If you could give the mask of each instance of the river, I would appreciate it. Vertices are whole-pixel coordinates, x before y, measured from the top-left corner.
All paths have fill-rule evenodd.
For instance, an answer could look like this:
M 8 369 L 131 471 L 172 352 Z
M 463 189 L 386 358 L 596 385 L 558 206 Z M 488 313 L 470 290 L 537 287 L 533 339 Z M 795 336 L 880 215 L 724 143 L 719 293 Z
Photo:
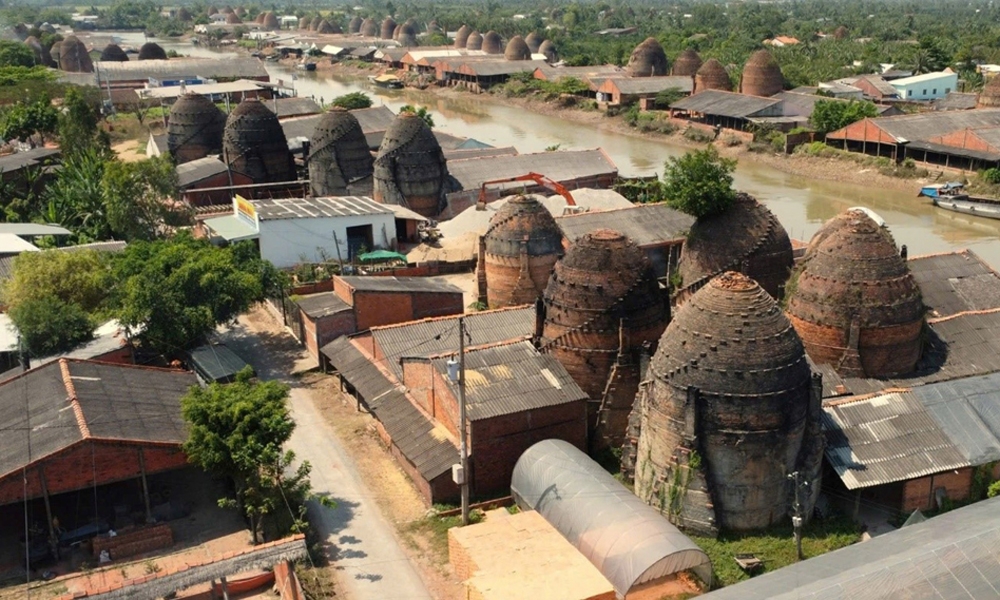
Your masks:
M 625 176 L 649 175 L 662 172 L 664 162 L 670 157 L 682 154 L 686 149 L 666 141 L 633 136 L 586 126 L 555 116 L 542 115 L 502 104 L 487 96 L 443 97 L 432 92 L 413 90 L 388 90 L 372 87 L 356 77 L 302 72 L 283 66 L 268 63 L 267 68 L 273 79 L 292 80 L 298 94 L 326 101 L 349 92 L 364 91 L 380 103 L 396 110 L 406 104 L 426 106 L 432 113 L 436 128 L 453 135 L 469 137 L 497 146 L 514 146 L 522 153 L 539 152 L 556 145 L 561 149 L 603 148 Z M 811 179 L 786 173 L 751 161 L 740 161 L 735 176 L 735 187 L 757 197 L 773 211 L 793 238 L 808 240 L 823 222 L 845 209 L 855 206 L 867 206 L 884 218 L 898 244 L 907 244 L 910 257 L 969 247 L 992 265 L 1000 266 L 1000 221 L 956 214 L 934 208 L 926 199 L 917 199 L 915 189 L 910 193 Z M 164 47 L 186 55 L 219 57 L 226 54 L 184 43 L 162 41 Z

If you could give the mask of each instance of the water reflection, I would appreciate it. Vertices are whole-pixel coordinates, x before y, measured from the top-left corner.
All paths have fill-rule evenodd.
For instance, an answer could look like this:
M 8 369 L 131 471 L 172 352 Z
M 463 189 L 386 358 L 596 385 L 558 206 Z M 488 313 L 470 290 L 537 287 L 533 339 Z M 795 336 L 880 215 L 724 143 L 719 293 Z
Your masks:
M 364 91 L 372 95 L 376 102 L 397 110 L 406 103 L 427 106 L 433 114 L 437 128 L 447 133 L 474 138 L 496 146 L 516 146 L 520 152 L 540 152 L 556 144 L 562 149 L 603 148 L 625 176 L 641 176 L 662 173 L 664 163 L 669 157 L 681 155 L 685 149 L 663 141 L 630 136 L 497 103 L 487 96 L 443 97 L 432 92 L 413 90 L 390 91 L 371 87 L 362 78 L 295 71 L 287 67 L 268 63 L 267 68 L 272 77 L 288 80 L 296 76 L 295 87 L 299 94 L 329 101 L 337 96 L 356 91 Z M 969 247 L 994 265 L 1000 265 L 1000 222 L 947 213 L 916 197 L 916 183 L 912 193 L 877 189 L 863 186 L 808 179 L 742 160 L 735 175 L 735 185 L 762 200 L 778 217 L 793 237 L 807 240 L 825 220 L 852 206 L 866 206 L 876 211 L 885 219 L 898 243 L 907 245 L 911 256 Z M 198 56 L 219 56 L 213 50 L 168 42 L 163 47 Z

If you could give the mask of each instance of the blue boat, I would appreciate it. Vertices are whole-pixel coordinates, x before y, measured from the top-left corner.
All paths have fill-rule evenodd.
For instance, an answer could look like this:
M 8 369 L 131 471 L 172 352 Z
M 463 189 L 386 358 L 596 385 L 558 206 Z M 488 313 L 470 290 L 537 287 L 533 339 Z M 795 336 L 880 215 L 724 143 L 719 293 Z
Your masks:
M 932 202 L 936 207 L 955 212 L 995 219 L 1000 219 L 1000 200 L 990 198 L 969 196 L 964 189 L 964 184 L 957 182 L 950 182 L 941 184 L 934 184 L 922 187 L 918 196 L 930 198 Z

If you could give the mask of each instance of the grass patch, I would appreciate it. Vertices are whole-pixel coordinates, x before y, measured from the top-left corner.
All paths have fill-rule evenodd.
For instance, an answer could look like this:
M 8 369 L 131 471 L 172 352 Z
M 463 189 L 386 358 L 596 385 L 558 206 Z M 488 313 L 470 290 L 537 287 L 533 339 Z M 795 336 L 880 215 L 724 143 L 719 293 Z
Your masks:
M 718 538 L 696 537 L 691 538 L 710 556 L 716 579 L 714 587 L 718 588 L 749 579 L 749 575 L 742 571 L 733 558 L 737 553 L 753 553 L 765 563 L 762 572 L 770 572 L 797 562 L 791 522 L 787 524 L 774 527 L 761 532 L 745 533 L 722 532 Z M 814 520 L 805 529 L 803 536 L 803 552 L 807 559 L 853 544 L 860 540 L 861 528 L 847 517 L 833 517 L 823 520 Z
M 447 533 L 450 528 L 461 526 L 461 515 L 442 517 L 435 514 L 431 514 L 424 518 L 404 526 L 404 532 L 409 539 L 409 543 L 416 548 L 425 550 L 430 552 L 435 563 L 441 565 L 448 562 L 448 538 Z M 484 517 L 484 512 L 473 509 L 470 513 L 470 524 L 480 523 Z M 441 505 L 434 505 L 435 512 L 450 510 L 455 507 Z M 421 540 L 426 543 L 426 547 L 421 544 Z

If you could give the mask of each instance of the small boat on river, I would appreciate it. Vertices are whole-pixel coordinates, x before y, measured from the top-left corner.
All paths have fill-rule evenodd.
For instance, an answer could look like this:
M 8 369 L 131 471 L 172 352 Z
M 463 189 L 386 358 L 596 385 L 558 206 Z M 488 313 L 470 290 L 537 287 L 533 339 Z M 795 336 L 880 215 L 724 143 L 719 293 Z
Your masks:
M 404 87 L 402 81 L 395 74 L 382 74 L 375 76 L 369 76 L 369 81 L 378 87 L 390 89 L 400 89 Z
M 971 196 L 964 191 L 964 184 L 957 182 L 951 182 L 940 184 L 934 184 L 922 187 L 918 196 L 930 198 L 936 207 L 955 212 L 979 216 L 994 219 L 1000 219 L 1000 200 L 991 198 Z

